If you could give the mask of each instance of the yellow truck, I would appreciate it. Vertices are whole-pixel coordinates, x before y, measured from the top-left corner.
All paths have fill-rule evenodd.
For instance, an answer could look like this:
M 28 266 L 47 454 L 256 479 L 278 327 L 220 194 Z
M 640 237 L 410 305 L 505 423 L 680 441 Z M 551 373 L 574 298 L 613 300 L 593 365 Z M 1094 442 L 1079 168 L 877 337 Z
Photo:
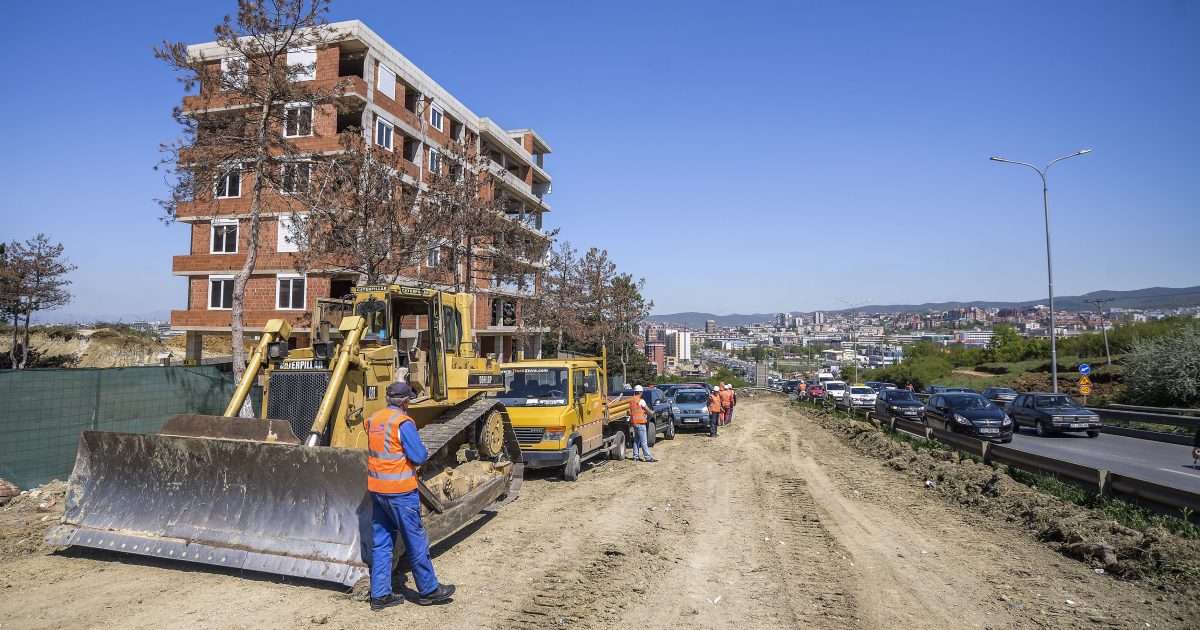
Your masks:
M 601 456 L 619 460 L 624 459 L 627 441 L 630 435 L 629 408 L 631 397 L 608 397 L 604 358 L 569 358 L 528 360 L 500 365 L 506 389 L 497 395 L 505 407 L 521 450 L 525 469 L 560 468 L 564 480 L 576 481 L 582 462 Z

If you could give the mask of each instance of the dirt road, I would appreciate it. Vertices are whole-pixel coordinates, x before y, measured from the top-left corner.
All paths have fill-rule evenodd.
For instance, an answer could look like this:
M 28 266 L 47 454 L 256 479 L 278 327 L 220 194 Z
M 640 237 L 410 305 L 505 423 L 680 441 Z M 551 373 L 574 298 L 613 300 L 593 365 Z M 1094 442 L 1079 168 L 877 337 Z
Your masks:
M 955 628 L 1196 627 L 1165 609 L 1152 591 L 1096 573 L 1082 564 L 1059 556 L 1014 528 L 989 523 L 945 502 L 847 446 L 780 400 L 758 398 L 739 405 L 736 423 L 715 440 L 686 433 L 654 447 L 660 463 L 602 462 L 586 470 L 575 484 L 537 475 L 526 482 L 521 498 L 459 540 L 435 549 L 439 576 L 458 585 L 460 594 L 452 605 L 428 608 L 406 605 L 377 614 L 339 590 L 308 583 L 215 572 L 191 566 L 92 553 L 19 556 L 0 563 L 0 628 L 379 628 L 396 626 L 452 628 Z

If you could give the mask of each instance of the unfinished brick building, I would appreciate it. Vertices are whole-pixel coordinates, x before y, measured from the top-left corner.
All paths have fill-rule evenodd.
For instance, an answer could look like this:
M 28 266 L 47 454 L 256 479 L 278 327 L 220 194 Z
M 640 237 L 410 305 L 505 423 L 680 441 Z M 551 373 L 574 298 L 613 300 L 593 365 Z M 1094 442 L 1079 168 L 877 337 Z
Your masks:
M 289 52 L 288 64 L 316 65 L 309 79 L 320 85 L 344 85 L 336 103 L 289 110 L 283 133 L 301 150 L 319 155 L 340 150 L 338 134 L 352 128 L 361 128 L 365 140 L 394 155 L 397 168 L 411 185 L 420 175 L 419 163 L 433 167 L 443 146 L 452 141 L 472 147 L 488 158 L 512 220 L 523 224 L 532 234 L 543 236 L 543 214 L 551 209 L 543 197 L 550 192 L 551 178 L 543 168 L 550 146 L 532 129 L 505 130 L 487 117 L 479 117 L 359 20 L 329 24 L 335 36 L 322 48 Z M 171 312 L 172 329 L 186 332 L 188 360 L 199 359 L 204 335 L 229 335 L 233 276 L 245 262 L 252 173 L 233 170 L 219 181 L 212 200 L 178 205 L 176 219 L 191 228 L 190 252 L 173 258 L 173 272 L 188 279 L 187 308 Z M 310 333 L 306 318 L 318 298 L 346 296 L 359 278 L 344 273 L 322 272 L 297 273 L 296 247 L 287 237 L 291 212 L 275 192 L 265 192 L 256 269 L 247 285 L 244 322 L 251 337 L 271 318 L 284 318 L 294 323 L 293 344 L 306 344 Z M 476 306 L 474 326 L 480 353 L 511 361 L 520 353 L 535 357 L 540 352 L 540 332 L 522 325 L 522 302 L 537 289 L 492 278 L 475 278 Z M 190 46 L 187 53 L 220 71 L 226 50 L 214 42 Z M 213 103 L 198 96 L 186 96 L 182 107 L 199 115 Z M 433 248 L 422 265 L 437 266 L 444 252 Z

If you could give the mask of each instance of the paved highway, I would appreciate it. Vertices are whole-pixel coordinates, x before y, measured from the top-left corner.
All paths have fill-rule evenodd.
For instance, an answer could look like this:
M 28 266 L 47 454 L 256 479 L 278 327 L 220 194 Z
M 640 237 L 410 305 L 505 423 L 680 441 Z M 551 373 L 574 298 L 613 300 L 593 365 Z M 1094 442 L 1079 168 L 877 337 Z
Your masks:
M 1103 433 L 1098 438 L 1089 438 L 1082 434 L 1062 434 L 1049 437 L 1038 437 L 1025 427 L 1021 434 L 1014 436 L 1013 442 L 1007 445 L 1023 451 L 1096 468 L 1102 468 L 1120 474 L 1193 492 L 1200 493 L 1200 470 L 1194 469 L 1190 446 L 1165 443 Z

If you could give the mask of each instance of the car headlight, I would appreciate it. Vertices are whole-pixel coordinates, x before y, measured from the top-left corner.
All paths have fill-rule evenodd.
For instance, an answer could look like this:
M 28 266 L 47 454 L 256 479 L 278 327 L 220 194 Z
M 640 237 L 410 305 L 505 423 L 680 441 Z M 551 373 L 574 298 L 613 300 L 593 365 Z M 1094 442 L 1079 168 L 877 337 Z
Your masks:
M 1052 416 L 1051 421 L 1055 423 L 1061 423 L 1069 421 L 1066 417 L 1062 416 Z
M 956 422 L 963 425 L 970 426 L 972 422 L 965 417 L 956 413 L 952 416 Z
M 672 412 L 677 414 L 682 412 L 680 408 L 676 406 L 677 407 L 672 407 Z

